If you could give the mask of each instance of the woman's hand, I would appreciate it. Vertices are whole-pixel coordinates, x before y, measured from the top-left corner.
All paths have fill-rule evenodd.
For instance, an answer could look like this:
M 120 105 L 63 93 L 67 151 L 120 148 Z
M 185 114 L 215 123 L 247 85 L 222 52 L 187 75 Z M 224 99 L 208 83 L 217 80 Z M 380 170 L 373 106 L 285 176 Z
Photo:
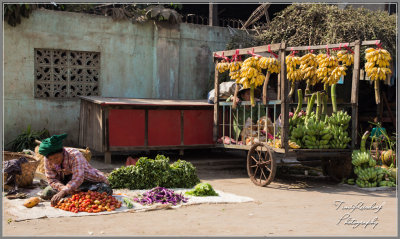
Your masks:
M 61 191 L 59 192 L 52 197 L 51 201 L 51 205 L 54 206 L 66 195 L 66 192 L 65 191 Z

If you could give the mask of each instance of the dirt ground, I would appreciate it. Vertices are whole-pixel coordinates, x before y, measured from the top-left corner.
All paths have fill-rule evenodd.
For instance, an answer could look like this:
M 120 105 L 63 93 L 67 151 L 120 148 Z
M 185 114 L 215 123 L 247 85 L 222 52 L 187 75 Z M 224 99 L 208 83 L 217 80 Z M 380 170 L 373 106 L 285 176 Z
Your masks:
M 6 213 L 3 217 L 3 236 L 182 236 L 333 236 L 397 236 L 397 198 L 396 191 L 381 191 L 369 192 L 335 183 L 325 178 L 305 177 L 279 177 L 267 187 L 259 187 L 253 184 L 248 177 L 245 168 L 243 155 L 237 155 L 216 153 L 212 159 L 196 153 L 181 158 L 197 164 L 198 174 L 202 181 L 211 183 L 215 189 L 253 198 L 254 202 L 231 204 L 208 204 L 185 206 L 175 209 L 81 217 L 39 219 L 19 222 L 7 222 L 12 216 Z M 105 166 L 97 160 L 91 163 L 99 169 Z M 226 163 L 222 165 L 217 163 L 219 158 L 226 162 L 231 160 L 232 164 Z M 300 183 L 308 185 L 307 187 L 296 188 Z

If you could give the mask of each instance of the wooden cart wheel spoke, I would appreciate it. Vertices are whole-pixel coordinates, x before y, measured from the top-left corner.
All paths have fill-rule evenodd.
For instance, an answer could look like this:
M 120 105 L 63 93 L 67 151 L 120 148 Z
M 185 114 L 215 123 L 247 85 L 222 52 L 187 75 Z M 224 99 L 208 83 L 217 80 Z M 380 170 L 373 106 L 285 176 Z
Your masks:
M 268 167 L 267 166 L 265 167 L 271 174 L 272 170 Z
M 257 171 L 257 169 L 259 169 L 258 165 L 255 166 L 257 166 L 254 172 L 254 175 L 256 175 Z
M 258 159 L 257 161 L 253 156 L 250 157 L 257 163 L 259 163 Z
M 264 176 L 265 180 L 269 179 L 268 178 L 264 172 L 264 170 L 261 171 L 263 176 Z M 260 177 L 261 179 L 261 176 Z
M 261 162 L 262 159 L 261 152 L 259 151 L 257 151 L 257 153 Z
M 276 164 L 273 157 L 273 151 L 267 146 L 261 143 L 255 143 L 250 149 L 247 156 L 247 170 L 249 177 L 254 184 L 258 186 L 265 186 L 271 183 L 275 176 L 276 170 Z

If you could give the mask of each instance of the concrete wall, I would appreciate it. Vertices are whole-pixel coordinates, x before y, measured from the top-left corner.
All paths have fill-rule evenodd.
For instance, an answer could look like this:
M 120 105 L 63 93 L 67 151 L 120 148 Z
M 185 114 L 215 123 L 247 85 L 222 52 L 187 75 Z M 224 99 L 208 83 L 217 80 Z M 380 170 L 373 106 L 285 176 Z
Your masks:
M 34 99 L 34 48 L 46 48 L 88 51 L 96 51 L 101 53 L 100 95 L 106 97 L 158 98 L 173 99 L 198 99 L 205 98 L 207 84 L 213 71 L 211 51 L 223 50 L 230 36 L 228 29 L 224 28 L 189 24 L 182 24 L 174 26 L 149 22 L 142 24 L 133 24 L 129 21 L 114 21 L 109 17 L 97 16 L 85 14 L 60 12 L 45 10 L 35 10 L 29 19 L 22 19 L 22 23 L 15 28 L 4 23 L 4 138 L 6 143 L 13 139 L 31 124 L 33 129 L 38 130 L 46 128 L 53 134 L 57 134 L 65 132 L 69 134 L 67 144 L 76 145 L 78 140 L 78 129 L 80 101 L 68 99 Z

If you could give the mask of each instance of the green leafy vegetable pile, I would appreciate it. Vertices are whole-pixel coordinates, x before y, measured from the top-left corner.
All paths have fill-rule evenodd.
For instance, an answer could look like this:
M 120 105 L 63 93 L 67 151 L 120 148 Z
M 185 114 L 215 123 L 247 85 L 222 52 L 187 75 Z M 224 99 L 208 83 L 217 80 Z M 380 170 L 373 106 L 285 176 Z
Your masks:
M 185 193 L 185 194 L 195 196 L 219 196 L 212 187 L 209 183 L 200 183 L 196 185 L 194 189 Z
M 174 188 L 190 188 L 196 185 L 200 181 L 196 173 L 195 167 L 190 163 L 183 160 L 179 160 L 171 164 L 169 162 L 169 158 L 162 155 L 157 155 L 155 159 L 151 159 L 146 157 L 141 157 L 136 164 L 136 166 L 126 166 L 113 170 L 109 175 L 108 179 L 112 188 L 127 188 L 132 190 L 135 189 L 149 189 L 157 187 Z

